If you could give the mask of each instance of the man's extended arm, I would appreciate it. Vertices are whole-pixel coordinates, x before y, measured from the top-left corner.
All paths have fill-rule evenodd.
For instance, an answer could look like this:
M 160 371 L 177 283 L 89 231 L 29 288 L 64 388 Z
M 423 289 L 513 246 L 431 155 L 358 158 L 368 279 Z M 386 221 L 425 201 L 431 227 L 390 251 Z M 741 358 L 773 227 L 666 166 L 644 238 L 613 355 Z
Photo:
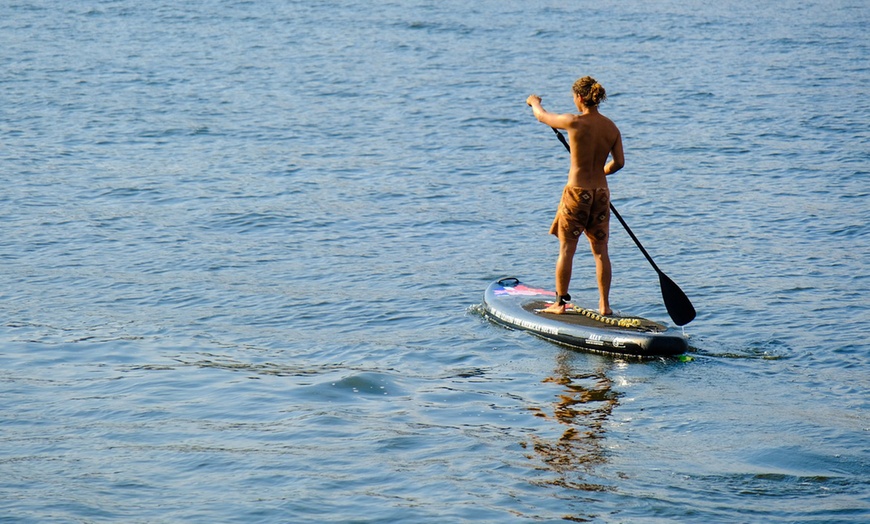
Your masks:
M 541 122 L 558 129 L 567 129 L 573 120 L 574 115 L 566 114 L 556 114 L 546 111 L 541 104 L 541 99 L 539 96 L 532 94 L 527 99 L 527 104 L 532 107 L 535 117 Z

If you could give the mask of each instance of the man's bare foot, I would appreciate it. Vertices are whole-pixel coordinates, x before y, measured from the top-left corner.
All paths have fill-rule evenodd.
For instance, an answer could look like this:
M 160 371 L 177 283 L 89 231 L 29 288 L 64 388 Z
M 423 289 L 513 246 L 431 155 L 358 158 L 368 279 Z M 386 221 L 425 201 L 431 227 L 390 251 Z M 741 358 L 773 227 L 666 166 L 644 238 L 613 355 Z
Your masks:
M 564 314 L 566 308 L 565 304 L 560 304 L 558 300 L 551 305 L 540 312 L 546 313 L 555 314 Z

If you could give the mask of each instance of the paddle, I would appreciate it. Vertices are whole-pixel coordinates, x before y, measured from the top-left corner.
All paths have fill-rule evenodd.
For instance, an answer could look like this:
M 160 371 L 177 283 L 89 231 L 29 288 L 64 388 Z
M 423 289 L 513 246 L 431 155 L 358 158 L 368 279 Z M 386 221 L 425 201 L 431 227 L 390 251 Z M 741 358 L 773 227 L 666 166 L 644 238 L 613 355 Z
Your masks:
M 611 202 L 610 209 L 619 221 L 658 275 L 663 299 L 668 313 L 677 326 L 682 326 L 692 321 L 696 317 L 696 312 L 691 302 L 677 284 L 661 271 L 621 216 Z M 568 151 L 570 152 L 570 147 L 564 136 L 555 128 L 551 128 Z

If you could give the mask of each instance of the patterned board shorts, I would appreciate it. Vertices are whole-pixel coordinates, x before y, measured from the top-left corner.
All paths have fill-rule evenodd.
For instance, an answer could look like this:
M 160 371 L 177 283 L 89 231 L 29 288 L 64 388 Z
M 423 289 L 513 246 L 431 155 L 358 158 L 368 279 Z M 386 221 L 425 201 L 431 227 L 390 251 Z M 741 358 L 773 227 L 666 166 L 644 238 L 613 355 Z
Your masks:
M 586 189 L 567 185 L 564 189 L 556 216 L 549 232 L 559 238 L 578 239 L 581 233 L 585 232 L 587 237 L 593 242 L 603 242 L 608 238 L 610 213 L 609 209 L 610 193 L 608 188 Z

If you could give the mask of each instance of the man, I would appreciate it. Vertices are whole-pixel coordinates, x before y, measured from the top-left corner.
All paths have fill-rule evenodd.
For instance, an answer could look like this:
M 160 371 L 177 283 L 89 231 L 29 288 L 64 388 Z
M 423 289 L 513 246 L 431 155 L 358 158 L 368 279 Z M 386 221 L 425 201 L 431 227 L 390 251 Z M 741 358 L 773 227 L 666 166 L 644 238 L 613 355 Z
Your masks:
M 542 106 L 540 97 L 533 94 L 526 99 L 538 120 L 554 128 L 567 130 L 571 154 L 571 164 L 567 181 L 556 216 L 550 230 L 561 242 L 555 273 L 557 300 L 543 312 L 562 314 L 571 298 L 568 289 L 572 273 L 573 259 L 581 232 L 588 237 L 595 261 L 599 295 L 599 312 L 603 315 L 612 315 L 612 310 L 609 303 L 612 270 L 608 251 L 610 206 L 610 196 L 606 176 L 615 173 L 624 166 L 624 154 L 620 131 L 614 123 L 599 112 L 598 104 L 607 97 L 604 88 L 591 77 L 587 76 L 576 81 L 573 86 L 574 102 L 580 114 L 557 114 L 546 111 Z

